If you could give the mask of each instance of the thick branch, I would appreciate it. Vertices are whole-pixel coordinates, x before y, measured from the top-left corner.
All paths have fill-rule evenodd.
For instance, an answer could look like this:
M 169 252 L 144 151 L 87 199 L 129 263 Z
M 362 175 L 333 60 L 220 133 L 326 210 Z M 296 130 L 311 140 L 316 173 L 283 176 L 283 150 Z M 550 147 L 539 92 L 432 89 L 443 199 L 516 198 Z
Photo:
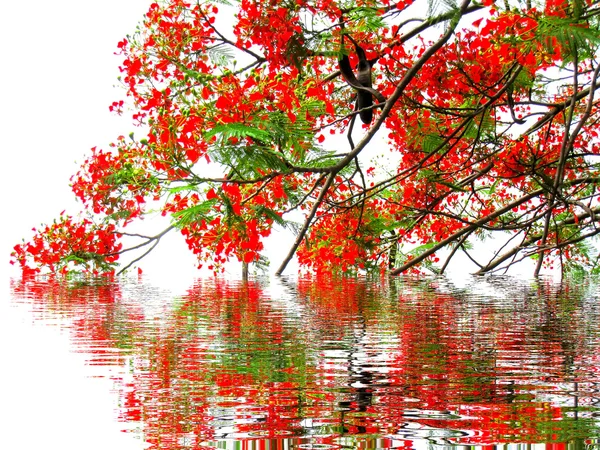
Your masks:
M 441 249 L 460 238 L 465 234 L 470 232 L 480 227 L 490 221 L 510 211 L 514 208 L 544 193 L 544 189 L 539 189 L 518 199 L 493 213 L 472 223 L 472 224 L 461 229 L 415 258 L 409 261 L 398 268 L 390 272 L 391 275 L 397 275 L 414 266 Z
M 297 237 L 292 247 L 278 269 L 275 275 L 281 275 L 289 262 L 290 262 L 307 232 L 317 211 L 324 199 L 335 177 L 336 173 L 330 173 L 318 197 L 309 214 L 306 218 L 304 224 Z
M 400 98 L 406 88 L 424 65 L 450 38 L 458 24 L 458 20 L 455 20 L 448 28 L 442 37 L 424 52 L 423 54 L 405 74 L 390 97 L 386 102 L 381 114 L 378 119 L 363 138 L 350 153 L 334 166 L 331 167 L 331 171 L 337 173 L 353 160 L 368 144 L 378 131 L 391 112 L 396 103 Z M 462 17 L 470 2 L 470 0 L 464 0 L 460 10 Z
M 507 260 L 514 256 L 524 249 L 542 238 L 542 234 L 539 233 L 531 236 L 520 244 L 489 262 L 486 266 L 481 268 L 476 274 L 483 274 L 492 271 Z M 595 214 L 600 213 L 600 206 L 593 209 L 569 218 L 559 224 L 559 226 L 571 225 L 591 217 L 592 221 L 596 221 Z

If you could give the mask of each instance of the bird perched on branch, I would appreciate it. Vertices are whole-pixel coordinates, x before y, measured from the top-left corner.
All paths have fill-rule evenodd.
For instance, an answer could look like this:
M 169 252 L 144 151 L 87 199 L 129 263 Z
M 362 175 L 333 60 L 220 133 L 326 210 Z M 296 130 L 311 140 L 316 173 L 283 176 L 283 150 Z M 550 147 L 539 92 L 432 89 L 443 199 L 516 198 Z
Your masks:
M 366 53 L 351 36 L 347 34 L 342 34 L 342 47 L 345 35 L 352 42 L 359 60 L 356 68 L 358 73 L 355 75 L 349 60 L 348 55 L 344 54 L 340 57 L 339 64 L 340 71 L 348 84 L 354 88 L 357 92 L 356 108 L 363 123 L 370 124 L 373 117 L 373 98 L 374 94 L 380 101 L 385 101 L 379 92 L 372 88 L 372 68 L 375 61 L 371 61 L 366 57 Z

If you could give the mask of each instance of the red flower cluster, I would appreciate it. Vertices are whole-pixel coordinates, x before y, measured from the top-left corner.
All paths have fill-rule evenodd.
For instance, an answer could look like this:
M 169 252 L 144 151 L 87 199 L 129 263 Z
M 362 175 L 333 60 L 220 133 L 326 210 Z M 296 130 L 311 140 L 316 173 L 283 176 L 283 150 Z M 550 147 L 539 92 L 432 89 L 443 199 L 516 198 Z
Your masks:
M 412 17 L 411 1 L 377 3 L 366 0 L 352 6 L 333 0 L 299 0 L 286 3 L 257 0 L 242 0 L 229 29 L 220 19 L 224 13 L 210 3 L 171 0 L 151 5 L 137 33 L 118 43 L 118 52 L 124 59 L 120 68 L 134 123 L 144 129 L 144 139 L 120 137 L 109 152 L 95 148 L 72 180 L 74 193 L 102 224 L 89 233 L 117 232 L 154 209 L 172 217 L 172 229 L 179 229 L 199 261 L 217 266 L 232 258 L 248 263 L 258 261 L 264 240 L 275 225 L 292 227 L 301 233 L 293 247 L 303 265 L 317 272 L 395 269 L 394 273 L 422 264 L 442 272 L 454 255 L 489 234 L 514 234 L 514 247 L 479 265 L 483 273 L 516 260 L 516 254 L 543 262 L 558 258 L 564 269 L 575 262 L 594 265 L 584 240 L 598 234 L 598 155 L 597 132 L 600 115 L 594 96 L 600 71 L 593 56 L 600 37 L 594 2 L 547 1 L 543 11 L 531 7 L 531 1 L 514 8 L 487 0 L 482 4 L 465 1 L 454 11 L 437 11 L 426 21 Z M 103 259 L 110 269 L 119 250 L 92 251 L 81 233 L 58 239 L 53 226 L 29 243 L 18 247 L 17 260 L 51 267 L 78 252 L 88 252 L 80 261 Z M 373 121 L 360 130 L 355 126 L 357 90 L 372 97 Z M 447 247 L 450 255 L 442 267 L 433 267 L 439 251 Z M 298 226 L 288 221 L 289 213 L 301 211 L 304 223 Z M 125 100 L 114 101 L 108 109 L 120 115 L 125 109 Z
M 12 254 L 11 264 L 18 263 L 24 273 L 36 273 L 40 271 L 39 267 L 47 267 L 54 272 L 65 273 L 73 269 L 84 270 L 94 273 L 112 271 L 122 245 L 117 241 L 120 237 L 114 224 L 99 226 L 86 219 L 80 222 L 74 221 L 71 216 L 61 215 L 58 221 L 46 226 L 41 230 L 34 230 L 36 233 L 30 242 L 16 245 Z

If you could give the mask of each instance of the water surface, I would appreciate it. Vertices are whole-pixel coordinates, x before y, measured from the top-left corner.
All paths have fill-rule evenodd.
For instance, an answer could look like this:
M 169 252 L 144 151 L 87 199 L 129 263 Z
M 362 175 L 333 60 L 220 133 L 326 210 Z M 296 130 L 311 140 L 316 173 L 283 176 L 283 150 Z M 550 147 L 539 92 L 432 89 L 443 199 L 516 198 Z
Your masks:
M 176 296 L 154 288 L 150 282 L 94 280 L 64 283 L 48 280 L 15 280 L 12 285 L 11 308 L 27 308 L 34 321 L 67 331 L 69 351 L 84 356 L 88 376 L 109 379 L 115 394 L 113 419 L 122 430 L 154 449 L 227 448 L 434 448 L 463 445 L 544 444 L 553 448 L 598 448 L 600 434 L 600 308 L 596 287 L 584 283 L 518 282 L 507 278 L 477 279 L 460 290 L 444 279 L 394 279 L 289 280 L 283 279 L 242 282 L 214 279 L 197 281 L 184 295 Z

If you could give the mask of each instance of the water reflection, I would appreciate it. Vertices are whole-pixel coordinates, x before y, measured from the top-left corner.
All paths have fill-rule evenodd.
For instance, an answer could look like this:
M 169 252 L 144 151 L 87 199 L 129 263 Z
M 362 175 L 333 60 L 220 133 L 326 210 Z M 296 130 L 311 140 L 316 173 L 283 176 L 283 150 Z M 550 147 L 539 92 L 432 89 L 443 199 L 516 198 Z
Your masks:
M 13 284 L 13 302 L 30 303 L 37 320 L 54 321 L 71 330 L 73 349 L 87 353 L 91 366 L 125 368 L 126 376 L 114 376 L 119 393 L 118 417 L 129 432 L 138 433 L 153 449 L 222 448 L 407 448 L 508 443 L 567 443 L 580 449 L 600 447 L 600 307 L 593 287 L 582 284 L 561 285 L 539 282 L 521 285 L 507 279 L 474 280 L 470 287 L 458 290 L 443 279 L 402 279 L 390 280 L 273 280 L 242 283 L 215 279 L 198 281 L 185 295 L 174 299 L 142 282 L 119 283 L 107 281 L 62 284 L 49 280 L 23 280 Z

